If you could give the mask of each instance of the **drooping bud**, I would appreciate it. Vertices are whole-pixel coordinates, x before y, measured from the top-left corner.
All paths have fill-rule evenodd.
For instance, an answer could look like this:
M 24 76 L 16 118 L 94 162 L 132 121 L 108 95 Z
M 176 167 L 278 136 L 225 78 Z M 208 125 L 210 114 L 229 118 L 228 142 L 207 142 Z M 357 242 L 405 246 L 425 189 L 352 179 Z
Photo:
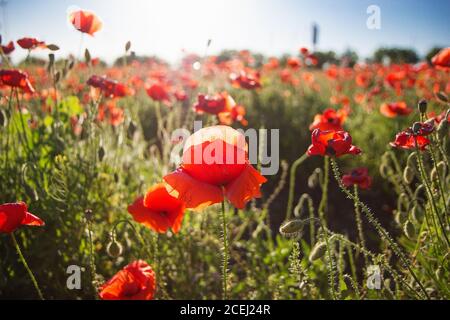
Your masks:
M 443 118 L 441 122 L 440 122 L 438 127 L 437 130 L 438 137 L 441 139 L 445 137 L 448 133 L 448 123 L 447 119 L 448 111 L 444 120 Z
M 412 240 L 413 239 L 416 237 L 416 233 L 414 225 L 408 220 L 407 220 L 404 225 L 403 230 L 405 234 L 408 238 Z
M 309 261 L 312 262 L 313 262 L 321 258 L 325 253 L 327 249 L 327 246 L 325 242 L 323 241 L 321 241 L 317 243 L 316 244 L 311 251 L 309 257 Z
M 406 184 L 409 184 L 413 181 L 414 177 L 414 171 L 411 167 L 407 166 L 406 166 L 403 173 L 403 179 Z
M 410 153 L 407 159 L 407 166 L 411 167 L 415 167 L 417 157 L 417 153 L 418 152 L 414 151 Z
M 422 222 L 424 216 L 424 212 L 420 205 L 414 205 L 411 211 L 411 215 L 414 220 L 420 223 L 421 222 Z
M 106 250 L 108 255 L 112 258 L 116 258 L 122 255 L 123 249 L 122 245 L 114 239 L 107 245 L 107 246 Z
M 302 231 L 304 225 L 304 221 L 300 219 L 294 219 L 286 221 L 280 226 L 279 230 L 282 235 L 286 237 L 294 237 L 299 235 Z
M 106 154 L 106 152 L 103 146 L 100 146 L 98 150 L 98 157 L 100 162 L 102 162 Z

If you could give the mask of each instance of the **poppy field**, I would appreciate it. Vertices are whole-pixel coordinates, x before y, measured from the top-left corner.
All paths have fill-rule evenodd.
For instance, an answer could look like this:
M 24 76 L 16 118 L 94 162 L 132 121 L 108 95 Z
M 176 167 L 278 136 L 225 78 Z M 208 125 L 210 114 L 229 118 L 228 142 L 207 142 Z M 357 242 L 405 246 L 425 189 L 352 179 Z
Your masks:
M 113 64 L 107 64 L 81 44 L 80 56 L 56 57 L 60 45 L 28 36 L 1 43 L 0 94 L 0 299 L 99 299 L 104 300 L 241 299 L 336 299 L 341 300 L 390 299 L 450 299 L 450 193 L 449 188 L 450 48 L 444 48 L 417 63 L 347 63 L 345 59 L 323 64 L 312 48 L 300 45 L 297 54 L 283 57 L 262 56 L 247 50 L 231 51 L 219 55 L 186 53 L 178 63 L 169 63 L 160 58 L 135 56 L 132 42 L 122 43 L 123 55 Z M 82 37 L 92 37 L 105 26 L 94 12 L 81 10 L 70 13 L 68 19 Z M 26 58 L 15 64 L 11 58 L 17 51 L 27 51 Z M 46 60 L 34 57 L 37 52 L 46 52 Z

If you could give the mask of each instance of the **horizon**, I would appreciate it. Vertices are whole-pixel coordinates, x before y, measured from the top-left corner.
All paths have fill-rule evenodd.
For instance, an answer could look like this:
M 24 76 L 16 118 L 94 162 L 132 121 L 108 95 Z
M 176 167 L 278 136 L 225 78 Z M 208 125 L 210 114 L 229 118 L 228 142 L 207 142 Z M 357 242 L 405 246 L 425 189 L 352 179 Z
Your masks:
M 450 22 L 444 14 L 450 10 L 450 3 L 437 0 L 425 2 L 401 0 L 393 1 L 382 0 L 376 1 L 343 1 L 338 3 L 331 0 L 320 1 L 327 9 L 321 9 L 318 3 L 313 4 L 305 1 L 284 0 L 274 4 L 266 0 L 226 1 L 215 1 L 197 0 L 190 2 L 178 0 L 145 2 L 134 0 L 127 2 L 125 11 L 120 0 L 104 1 L 39 0 L 31 4 L 24 0 L 6 1 L 2 9 L 0 30 L 4 43 L 28 36 L 58 45 L 61 49 L 55 52 L 56 59 L 66 57 L 71 54 L 79 58 L 86 47 L 90 50 L 92 57 L 98 57 L 109 64 L 123 55 L 125 42 L 132 41 L 131 50 L 139 56 L 157 56 L 171 63 L 179 61 L 184 53 L 205 54 L 208 39 L 212 40 L 207 54 L 216 54 L 223 50 L 248 50 L 268 56 L 295 55 L 301 46 L 312 47 L 311 34 L 312 23 L 317 23 L 319 27 L 318 51 L 333 51 L 340 54 L 349 49 L 355 51 L 361 60 L 370 57 L 376 49 L 383 47 L 411 48 L 422 58 L 432 47 L 446 47 L 450 38 Z M 103 29 L 93 37 L 85 36 L 82 41 L 79 34 L 67 21 L 67 14 L 76 8 L 93 11 L 103 22 Z M 380 8 L 381 29 L 369 29 L 366 24 L 368 18 L 367 7 L 374 4 Z M 21 61 L 28 53 L 16 45 L 16 50 L 12 55 L 13 61 Z M 38 50 L 31 54 L 36 57 L 47 57 L 48 50 Z M 224 23 L 216 23 L 222 18 Z

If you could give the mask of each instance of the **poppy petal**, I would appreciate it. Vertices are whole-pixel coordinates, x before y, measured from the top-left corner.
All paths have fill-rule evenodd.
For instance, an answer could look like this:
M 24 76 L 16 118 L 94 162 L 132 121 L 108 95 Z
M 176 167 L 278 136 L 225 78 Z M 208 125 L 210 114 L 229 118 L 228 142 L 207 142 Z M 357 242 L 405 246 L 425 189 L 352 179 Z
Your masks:
M 268 180 L 264 177 L 255 169 L 249 163 L 239 177 L 225 186 L 225 195 L 230 202 L 237 208 L 241 209 L 244 208 L 246 203 L 254 197 L 257 198 L 261 196 L 260 189 L 261 184 L 265 183 Z
M 44 226 L 45 224 L 45 222 L 43 220 L 29 212 L 26 212 L 24 220 L 22 221 L 22 225 L 35 226 Z
M 162 179 L 168 184 L 166 187 L 169 194 L 181 200 L 186 204 L 186 208 L 191 208 L 194 210 L 198 211 L 212 204 L 221 202 L 223 199 L 222 191 L 219 187 L 196 180 L 186 173 L 181 169 L 179 169 L 174 172 L 167 175 Z
M 165 233 L 169 227 L 169 221 L 164 217 L 157 212 L 155 212 L 148 208 L 144 206 L 144 197 L 140 197 L 133 201 L 135 202 L 128 207 L 128 212 L 132 215 L 134 220 L 152 229 L 157 232 L 161 233 Z

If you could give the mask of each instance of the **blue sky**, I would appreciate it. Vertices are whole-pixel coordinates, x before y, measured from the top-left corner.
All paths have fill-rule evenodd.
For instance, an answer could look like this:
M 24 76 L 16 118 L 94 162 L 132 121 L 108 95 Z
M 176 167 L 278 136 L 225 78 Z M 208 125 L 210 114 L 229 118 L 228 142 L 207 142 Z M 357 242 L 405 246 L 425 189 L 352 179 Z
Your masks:
M 182 56 L 182 49 L 199 53 L 204 52 L 207 39 L 212 38 L 211 54 L 226 48 L 255 50 L 270 55 L 279 55 L 283 53 L 296 53 L 299 47 L 311 45 L 311 24 L 316 21 L 320 28 L 318 50 L 332 49 L 339 52 L 351 47 L 362 56 L 368 56 L 379 46 L 390 46 L 413 47 L 422 55 L 432 46 L 450 46 L 450 0 L 323 0 L 319 1 L 285 0 L 91 0 L 7 0 L 5 14 L 0 16 L 0 31 L 5 41 L 27 36 L 35 37 L 61 46 L 57 56 L 63 56 L 69 53 L 78 54 L 80 46 L 80 34 L 67 23 L 67 10 L 76 7 L 94 11 L 104 21 L 104 29 L 93 37 L 85 36 L 82 45 L 90 49 L 93 56 L 99 56 L 109 61 L 122 54 L 125 42 L 131 40 L 133 50 L 140 54 L 157 54 L 173 62 Z M 368 5 L 378 5 L 381 11 L 381 30 L 370 30 L 365 26 L 368 16 L 366 12 Z M 27 53 L 19 47 L 14 54 L 15 60 L 24 57 Z M 36 55 L 47 54 L 44 50 Z

